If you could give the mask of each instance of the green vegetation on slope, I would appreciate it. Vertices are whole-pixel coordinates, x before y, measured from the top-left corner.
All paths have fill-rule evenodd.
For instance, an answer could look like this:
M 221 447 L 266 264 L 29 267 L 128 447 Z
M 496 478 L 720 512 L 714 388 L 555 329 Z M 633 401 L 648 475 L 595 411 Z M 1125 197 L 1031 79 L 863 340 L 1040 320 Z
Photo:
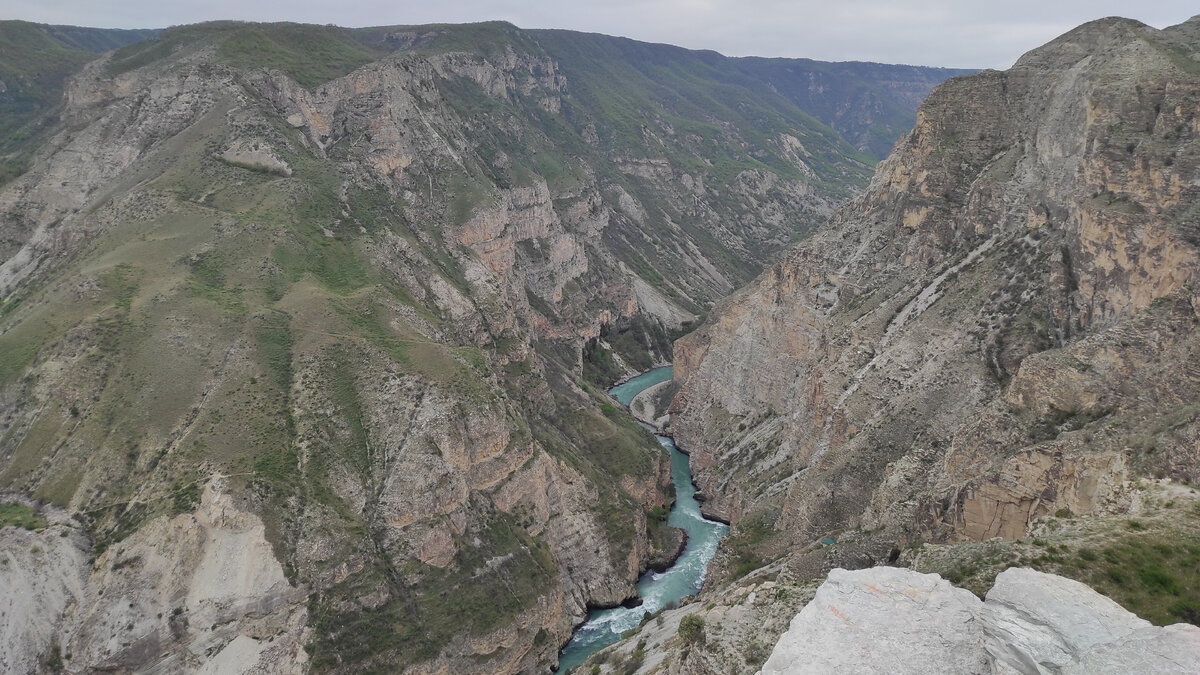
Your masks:
M 382 53 L 363 44 L 351 30 L 337 27 L 289 23 L 249 23 L 220 21 L 171 28 L 163 31 L 151 40 L 118 49 L 109 64 L 109 71 L 115 74 L 130 71 L 170 57 L 175 51 L 203 44 L 218 43 L 218 60 L 232 66 L 246 68 L 268 68 L 281 70 L 305 87 L 313 87 L 345 74 L 379 57 Z
M 335 27 L 285 23 L 271 24 L 253 24 L 237 27 L 221 44 L 217 55 L 225 62 L 238 67 L 260 67 L 282 70 L 304 87 L 313 87 L 345 74 L 376 59 L 380 54 L 368 49 L 356 40 L 350 30 Z
M 49 523 L 30 507 L 15 503 L 0 503 L 0 527 L 11 525 L 29 530 L 36 530 L 45 528 Z
M 614 151 L 640 156 L 645 153 L 645 130 L 671 126 L 677 139 L 661 139 L 662 145 L 655 148 L 683 168 L 708 172 L 722 184 L 744 169 L 767 168 L 785 177 L 801 178 L 797 168 L 769 149 L 785 133 L 813 139 L 813 166 L 820 179 L 835 182 L 844 179 L 838 167 L 851 160 L 868 165 L 873 161 L 853 148 L 830 129 L 763 84 L 746 78 L 734 65 L 733 61 L 713 52 L 699 52 L 601 35 L 552 30 L 530 31 L 539 44 L 560 65 L 582 107 L 595 116 L 602 141 Z M 726 131 L 736 127 L 740 140 Z
M 55 121 L 53 112 L 59 105 L 66 79 L 99 53 L 149 38 L 157 32 L 152 30 L 120 30 L 51 26 L 20 21 L 0 21 L 0 185 L 23 173 L 36 147 L 44 141 L 51 124 Z
M 624 377 L 625 373 L 615 362 L 614 353 L 620 356 L 630 368 L 641 373 L 654 367 L 654 355 L 669 356 L 671 352 L 671 341 L 679 335 L 671 335 L 656 321 L 641 315 L 633 317 L 602 328 L 600 337 L 589 341 L 583 348 L 583 379 L 603 390 L 611 386 Z M 607 348 L 601 341 L 607 342 Z
M 356 672 L 394 672 L 396 668 L 433 658 L 450 639 L 465 632 L 480 636 L 504 627 L 518 613 L 531 607 L 551 586 L 558 570 L 546 544 L 529 536 L 506 514 L 494 512 L 474 529 L 455 539 L 458 554 L 445 569 L 411 561 L 406 570 L 389 570 L 384 566 L 349 580 L 324 598 L 314 596 L 310 607 L 314 625 L 314 638 L 308 647 L 314 666 L 321 671 L 353 666 Z M 351 607 L 331 601 L 332 597 L 384 589 L 391 593 L 388 601 L 376 607 Z M 401 572 L 407 581 L 398 580 Z M 382 660 L 380 654 L 392 655 Z
M 998 573 L 1011 566 L 1023 566 L 1076 579 L 1105 594 L 1130 611 L 1160 626 L 1183 621 L 1200 626 L 1200 492 L 1175 486 L 1169 491 L 1156 489 L 1145 492 L 1146 508 L 1137 516 L 1076 517 L 1065 510 L 1040 524 L 1032 538 L 1016 541 L 995 541 L 916 546 L 913 567 L 921 572 L 935 572 L 983 597 Z
M 761 224 L 761 199 L 787 205 L 778 186 L 737 196 L 731 183 L 746 171 L 843 196 L 865 181 L 869 160 L 790 102 L 757 84 L 745 84 L 724 57 L 592 36 L 528 33 L 503 23 L 436 29 L 428 39 L 396 31 L 228 22 L 174 28 L 115 53 L 107 71 L 147 83 L 176 60 L 215 45 L 217 66 L 279 69 L 311 89 L 393 49 L 410 49 L 414 58 L 456 49 L 487 58 L 516 53 L 537 85 L 496 96 L 467 76 L 436 75 L 424 108 L 457 162 L 418 149 L 395 182 L 376 181 L 350 143 L 333 141 L 321 155 L 261 97 L 214 107 L 173 138 L 155 139 L 138 161 L 136 186 L 94 206 L 99 227 L 71 257 L 39 269 L 38 286 L 4 306 L 0 347 L 19 358 L 0 362 L 0 385 L 27 402 L 28 419 L 5 429 L 2 485 L 79 508 L 101 552 L 151 519 L 194 509 L 205 477 L 220 471 L 258 513 L 290 580 L 317 590 L 310 608 L 315 627 L 310 653 L 318 668 L 384 671 L 436 655 L 454 635 L 486 633 L 508 624 L 553 589 L 559 574 L 544 540 L 529 535 L 530 512 L 501 513 L 491 499 L 497 487 L 473 488 L 455 522 L 452 559 L 442 567 L 418 560 L 411 530 L 390 520 L 386 479 L 416 453 L 431 465 L 453 461 L 426 414 L 463 419 L 482 409 L 508 439 L 504 453 L 545 453 L 583 475 L 598 497 L 590 507 L 620 570 L 646 516 L 662 549 L 671 541 L 662 530 L 666 504 L 642 504 L 621 487 L 639 479 L 650 494 L 665 451 L 598 391 L 579 393 L 577 341 L 524 350 L 539 336 L 510 320 L 513 307 L 484 280 L 454 231 L 508 188 L 548 184 L 558 212 L 594 198 L 615 205 L 624 191 L 645 209 L 644 221 L 619 212 L 587 255 L 590 277 L 569 282 L 562 295 L 571 299 L 628 268 L 693 312 L 703 309 L 678 286 L 673 251 L 696 245 L 732 283 L 746 278 L 808 223 L 790 219 L 769 245 L 743 233 Z M 648 348 L 666 354 L 671 336 L 659 324 L 639 319 L 609 328 L 605 337 L 635 368 L 649 366 Z M 293 170 L 273 174 L 219 160 L 221 149 L 247 134 L 261 135 Z M 527 289 L 526 299 L 553 322 L 612 309 L 600 293 L 578 306 L 553 302 Z M 697 216 L 682 176 L 706 183 L 712 209 Z M 802 168 L 778 145 L 781 134 L 798 134 L 811 151 Z M 545 258 L 550 242 L 537 238 L 516 245 L 524 261 Z M 461 488 L 453 472 L 420 485 L 441 497 Z M 332 567 L 349 559 L 363 570 L 335 583 Z M 643 159 L 667 167 L 658 178 L 637 173 Z M 436 510 L 415 525 L 450 528 Z M 565 86 L 547 71 L 561 52 Z M 316 547 L 330 554 L 318 561 L 303 554 Z
M 640 216 L 621 211 L 602 232 L 604 247 L 641 278 L 690 312 L 703 313 L 708 302 L 759 272 L 763 263 L 815 226 L 822 205 L 849 196 L 865 184 L 873 159 L 850 146 L 834 131 L 761 82 L 744 76 L 733 60 L 714 54 L 603 36 L 559 31 L 520 31 L 508 24 L 494 23 L 457 27 L 425 26 L 387 31 L 392 46 L 418 54 L 458 51 L 484 72 L 502 61 L 489 56 L 504 53 L 522 60 L 513 72 L 519 86 L 502 93 L 486 90 L 472 78 L 448 68 L 437 81 L 438 91 L 470 127 L 470 143 L 479 161 L 464 157 L 471 177 L 453 182 L 450 221 L 464 223 L 477 203 L 486 203 L 490 185 L 479 185 L 480 176 L 499 188 L 526 187 L 543 178 L 553 191 L 568 193 L 596 182 L 611 203 L 632 195 Z M 688 261 L 694 246 L 719 271 L 716 277 L 700 274 Z M 765 209 L 779 213 L 781 222 L 765 224 L 760 217 Z M 706 188 L 694 193 L 697 182 Z
M 534 50 L 536 45 L 529 32 L 504 21 L 486 21 L 482 22 L 459 24 L 430 24 L 415 26 L 392 26 L 355 29 L 356 36 L 365 43 L 378 48 L 411 50 L 421 53 L 467 52 L 489 58 L 502 55 L 510 48 L 526 51 Z
M 969 74 L 973 70 L 922 67 L 858 62 L 833 63 L 802 59 L 745 57 L 734 59 L 735 65 L 746 77 L 768 84 L 771 88 L 844 136 L 848 141 L 877 159 L 886 157 L 900 136 L 912 128 L 916 118 L 916 107 L 932 87 L 951 77 Z

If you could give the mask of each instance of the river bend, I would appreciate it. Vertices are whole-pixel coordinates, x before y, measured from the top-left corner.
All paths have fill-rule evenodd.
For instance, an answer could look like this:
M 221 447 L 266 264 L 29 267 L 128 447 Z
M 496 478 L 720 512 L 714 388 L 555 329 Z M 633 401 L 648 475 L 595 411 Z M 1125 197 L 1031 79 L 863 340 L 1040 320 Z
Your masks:
M 644 604 L 633 608 L 621 607 L 590 611 L 587 620 L 575 633 L 560 655 L 558 672 L 562 672 L 581 663 L 594 652 L 619 640 L 622 633 L 639 625 L 645 613 L 653 613 L 673 602 L 698 592 L 702 586 L 708 565 L 716 551 L 719 539 L 727 533 L 728 527 L 721 523 L 705 519 L 701 514 L 691 477 L 688 456 L 679 451 L 670 438 L 658 434 L 657 439 L 670 452 L 672 478 L 676 492 L 676 500 L 668 516 L 668 525 L 686 530 L 688 537 L 686 548 L 672 566 L 664 572 L 647 571 L 637 582 L 637 591 Z M 640 391 L 672 378 L 672 366 L 667 366 L 649 371 L 609 390 L 610 394 L 626 406 Z

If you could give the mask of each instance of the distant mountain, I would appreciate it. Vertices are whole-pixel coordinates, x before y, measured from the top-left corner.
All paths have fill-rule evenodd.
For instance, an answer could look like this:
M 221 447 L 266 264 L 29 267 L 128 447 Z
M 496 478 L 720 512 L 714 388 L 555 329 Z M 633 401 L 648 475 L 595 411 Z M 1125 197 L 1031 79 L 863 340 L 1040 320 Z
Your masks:
M 880 160 L 888 155 L 897 139 L 914 126 L 916 109 L 935 86 L 950 78 L 977 72 L 973 70 L 880 64 L 865 62 L 842 62 L 832 63 L 801 59 L 747 57 L 736 59 L 736 66 L 748 76 L 760 80 L 810 114 L 837 131 L 853 145 Z
M 763 85 L 843 136 L 847 141 L 876 160 L 887 156 L 896 140 L 914 126 L 916 109 L 935 85 L 955 76 L 970 74 L 975 70 L 896 65 L 861 62 L 826 62 L 797 58 L 726 57 L 712 51 L 694 51 L 668 45 L 644 43 L 622 38 L 568 31 L 537 30 L 529 32 L 565 67 L 581 74 L 588 72 L 590 63 L 621 64 L 622 83 L 628 81 L 630 73 L 637 72 L 648 87 L 669 86 L 660 76 L 695 76 L 756 91 L 756 103 L 768 98 L 759 89 Z M 732 117 L 754 113 L 752 105 Z M 736 109 L 741 105 L 734 101 L 723 101 L 724 105 Z M 695 70 L 672 68 L 684 63 Z

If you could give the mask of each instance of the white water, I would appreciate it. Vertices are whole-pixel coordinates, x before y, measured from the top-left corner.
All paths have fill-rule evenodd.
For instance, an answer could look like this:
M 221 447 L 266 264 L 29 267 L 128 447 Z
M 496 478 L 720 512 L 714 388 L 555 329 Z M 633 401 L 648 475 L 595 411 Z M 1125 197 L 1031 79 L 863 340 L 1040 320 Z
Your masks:
M 636 586 L 643 605 L 633 608 L 622 607 L 590 611 L 587 622 L 578 629 L 560 655 L 559 673 L 581 663 L 594 652 L 618 640 L 624 631 L 638 627 L 645 613 L 653 613 L 673 602 L 698 592 L 702 586 L 709 563 L 716 552 L 719 539 L 728 532 L 727 525 L 702 518 L 691 479 L 688 457 L 677 449 L 671 439 L 657 435 L 658 441 L 671 452 L 672 477 L 676 491 L 676 501 L 669 514 L 668 524 L 684 529 L 688 534 L 687 546 L 676 562 L 665 572 L 646 572 Z M 670 378 L 668 367 L 650 371 L 609 391 L 624 403 L 646 388 Z

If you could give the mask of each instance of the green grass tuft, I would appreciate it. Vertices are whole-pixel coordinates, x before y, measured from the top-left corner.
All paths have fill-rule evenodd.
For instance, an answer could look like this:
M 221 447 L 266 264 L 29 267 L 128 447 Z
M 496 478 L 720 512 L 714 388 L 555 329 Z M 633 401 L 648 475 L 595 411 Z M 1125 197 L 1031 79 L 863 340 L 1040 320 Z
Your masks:
M 9 503 L 0 503 L 0 527 L 9 526 L 14 526 L 30 530 L 40 530 L 48 526 L 48 522 L 40 516 L 30 507 L 11 502 Z

